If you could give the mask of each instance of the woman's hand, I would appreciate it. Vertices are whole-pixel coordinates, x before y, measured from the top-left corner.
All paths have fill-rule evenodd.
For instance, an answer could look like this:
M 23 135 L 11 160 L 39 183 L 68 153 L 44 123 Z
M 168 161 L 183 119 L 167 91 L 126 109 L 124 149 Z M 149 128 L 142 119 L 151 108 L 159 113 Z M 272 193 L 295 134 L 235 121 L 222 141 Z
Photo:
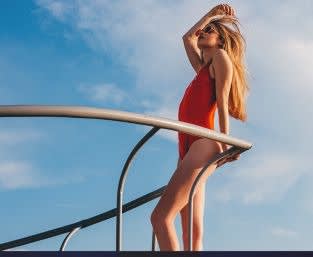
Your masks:
M 232 157 L 225 158 L 217 162 L 217 167 L 221 166 L 226 163 L 229 162 L 231 162 L 239 159 L 240 155 L 241 154 L 236 154 L 234 155 L 230 156 Z
M 226 158 L 224 158 L 221 160 L 217 162 L 217 167 L 218 167 L 228 162 L 231 162 L 239 159 L 240 155 L 240 153 L 236 153 L 236 152 L 230 156 Z M 224 143 L 221 143 L 221 147 L 222 151 L 223 152 L 229 149 L 230 147 L 230 146 Z
M 239 159 L 240 155 L 240 153 L 236 153 L 231 156 L 227 158 L 228 163 L 229 162 L 234 161 Z
M 220 15 L 228 15 L 235 16 L 235 12 L 233 8 L 230 5 L 226 4 L 220 4 L 216 6 L 211 9 L 210 12 L 209 12 L 211 16 Z
M 226 144 L 221 142 L 220 145 L 221 147 L 220 148 L 222 152 L 223 152 L 229 149 L 230 147 L 230 146 Z

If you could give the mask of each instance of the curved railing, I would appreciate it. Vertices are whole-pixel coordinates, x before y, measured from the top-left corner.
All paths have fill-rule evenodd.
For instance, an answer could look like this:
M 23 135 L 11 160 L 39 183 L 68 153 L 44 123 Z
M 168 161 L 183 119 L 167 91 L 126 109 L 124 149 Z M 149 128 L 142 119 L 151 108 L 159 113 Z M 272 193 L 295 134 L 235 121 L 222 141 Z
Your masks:
M 79 230 L 92 225 L 116 216 L 116 251 L 121 251 L 122 213 L 137 207 L 162 195 L 167 186 L 164 186 L 156 190 L 123 205 L 123 190 L 129 166 L 135 155 L 142 146 L 161 128 L 177 131 L 222 142 L 232 146 L 231 148 L 217 155 L 205 165 L 198 175 L 192 186 L 189 196 L 189 250 L 192 251 L 192 217 L 193 193 L 200 178 L 211 164 L 216 163 L 218 167 L 223 163 L 223 159 L 238 153 L 241 153 L 253 147 L 251 143 L 208 129 L 192 124 L 169 119 L 115 110 L 86 107 L 74 106 L 20 105 L 14 105 L 6 106 L 0 105 L 0 117 L 62 117 L 77 118 L 96 119 L 111 120 L 151 126 L 153 127 L 137 144 L 130 153 L 124 165 L 119 181 L 117 193 L 117 207 L 111 210 L 90 218 L 82 220 L 78 222 L 19 239 L 0 244 L 0 250 L 5 250 L 49 238 L 57 236 L 61 234 L 68 233 L 61 245 L 60 251 L 64 250 L 67 243 L 73 234 Z M 155 245 L 156 237 L 152 231 L 152 250 L 155 251 Z

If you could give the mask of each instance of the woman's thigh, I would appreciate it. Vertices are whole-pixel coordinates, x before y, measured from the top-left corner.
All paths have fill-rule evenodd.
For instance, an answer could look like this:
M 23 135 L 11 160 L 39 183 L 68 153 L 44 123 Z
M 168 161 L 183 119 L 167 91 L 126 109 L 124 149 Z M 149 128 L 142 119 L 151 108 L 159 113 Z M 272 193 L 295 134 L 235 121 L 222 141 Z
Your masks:
M 194 195 L 193 200 L 193 213 L 192 218 L 193 228 L 193 232 L 195 232 L 195 230 L 199 236 L 203 231 L 203 220 L 204 216 L 205 198 L 205 183 L 201 183 L 198 188 Z M 180 211 L 181 218 L 181 222 L 183 235 L 184 237 L 188 236 L 189 212 L 189 203 L 187 203 Z
M 220 152 L 219 146 L 215 141 L 208 139 L 199 139 L 193 143 L 183 159 L 178 166 L 171 178 L 155 209 L 157 213 L 165 218 L 173 219 L 176 215 L 188 202 L 189 194 L 193 183 L 198 175 L 202 169 L 207 163 L 215 155 Z M 200 184 L 205 182 L 206 178 L 215 170 L 217 164 L 213 164 L 208 167 L 205 173 L 201 178 L 198 183 L 195 192 L 196 192 Z
M 203 225 L 204 212 L 205 202 L 205 183 L 202 183 L 198 185 L 198 189 L 197 190 L 194 194 L 193 201 L 193 213 L 192 218 L 193 228 L 194 232 L 195 230 L 200 234 L 202 233 Z M 184 237 L 188 236 L 189 212 L 189 203 L 188 203 L 180 210 L 181 220 L 182 230 Z M 177 163 L 177 167 L 180 165 L 182 160 L 179 158 Z

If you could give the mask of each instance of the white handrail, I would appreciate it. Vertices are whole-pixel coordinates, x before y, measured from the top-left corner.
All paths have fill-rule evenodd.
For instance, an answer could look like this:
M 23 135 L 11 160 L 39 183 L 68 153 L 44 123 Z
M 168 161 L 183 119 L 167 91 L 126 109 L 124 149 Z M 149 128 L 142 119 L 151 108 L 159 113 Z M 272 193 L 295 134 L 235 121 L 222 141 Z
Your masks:
M 46 117 L 74 117 L 81 118 L 100 119 L 134 123 L 153 126 L 171 130 L 183 132 L 197 136 L 208 138 L 234 146 L 246 149 L 250 149 L 253 145 L 249 142 L 235 138 L 225 134 L 217 132 L 216 131 L 192 124 L 175 120 L 152 116 L 129 112 L 109 109 L 89 107 L 80 106 L 48 105 L 0 105 L 0 117 L 22 117 L 29 116 L 33 117 L 37 116 Z

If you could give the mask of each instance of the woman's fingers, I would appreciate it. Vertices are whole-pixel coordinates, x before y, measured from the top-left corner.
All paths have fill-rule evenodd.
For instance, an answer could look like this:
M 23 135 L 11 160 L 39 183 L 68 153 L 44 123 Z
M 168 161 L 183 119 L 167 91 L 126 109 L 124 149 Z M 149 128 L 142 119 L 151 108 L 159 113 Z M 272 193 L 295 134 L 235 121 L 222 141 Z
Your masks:
M 211 9 L 211 15 L 233 15 L 234 17 L 235 13 L 235 12 L 233 8 L 228 4 L 219 4 L 217 5 Z
M 234 161 L 239 159 L 240 155 L 241 154 L 236 154 L 228 158 L 229 161 Z
M 221 4 L 219 5 L 222 10 L 223 10 L 225 14 L 230 15 L 235 15 L 235 11 L 234 10 L 230 5 L 226 4 Z
M 221 166 L 228 161 L 225 159 L 223 159 L 217 162 L 217 167 Z
M 235 16 L 235 11 L 230 5 L 230 15 Z
M 217 5 L 210 10 L 212 11 L 210 11 L 212 15 L 221 15 L 225 14 L 225 10 L 224 9 L 223 4 L 219 4 Z
M 241 154 L 236 154 L 227 158 L 224 158 L 217 162 L 217 167 L 218 167 L 228 162 L 231 162 L 239 159 L 240 155 Z
M 229 8 L 227 4 L 222 4 L 223 9 L 226 15 L 227 13 L 228 15 L 229 9 Z

